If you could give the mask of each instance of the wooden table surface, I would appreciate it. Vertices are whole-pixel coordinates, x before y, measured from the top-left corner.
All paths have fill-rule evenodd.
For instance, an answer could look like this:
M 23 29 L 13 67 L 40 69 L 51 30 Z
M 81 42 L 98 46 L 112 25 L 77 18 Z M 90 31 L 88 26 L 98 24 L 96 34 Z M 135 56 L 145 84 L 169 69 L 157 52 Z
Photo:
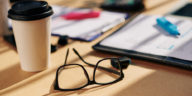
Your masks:
M 107 57 L 119 56 L 100 52 L 92 50 L 92 46 L 115 30 L 115 28 L 108 32 L 99 38 L 91 42 L 85 42 L 69 40 L 69 44 L 67 46 L 61 47 L 54 53 L 51 54 L 51 66 L 49 69 L 39 72 L 34 73 L 22 71 L 20 67 L 20 63 L 18 54 L 15 48 L 10 45 L 3 40 L 1 36 L 0 41 L 0 96 L 80 96 L 140 96 L 192 96 L 192 72 L 185 70 L 161 65 L 150 62 L 138 60 L 132 58 L 133 65 L 131 65 L 126 69 L 124 71 L 125 76 L 123 80 L 117 83 L 110 85 L 95 87 L 92 85 L 83 89 L 75 91 L 64 92 L 53 90 L 53 85 L 55 77 L 56 70 L 59 66 L 63 64 L 67 48 L 76 48 L 83 57 L 86 60 L 90 62 L 95 62 L 100 59 Z M 178 0 L 145 0 L 145 4 L 147 9 L 143 14 L 162 14 L 167 13 L 168 9 L 173 8 Z M 85 2 L 93 0 L 48 0 L 49 4 L 63 5 L 67 6 L 76 7 L 82 7 L 86 5 Z M 68 62 L 71 63 L 81 63 L 77 56 L 74 55 L 71 50 Z M 94 6 L 87 6 L 95 9 L 103 0 L 94 0 L 98 2 L 93 3 Z M 51 38 L 52 43 L 56 43 L 58 39 L 56 36 Z M 92 76 L 92 73 L 88 74 Z

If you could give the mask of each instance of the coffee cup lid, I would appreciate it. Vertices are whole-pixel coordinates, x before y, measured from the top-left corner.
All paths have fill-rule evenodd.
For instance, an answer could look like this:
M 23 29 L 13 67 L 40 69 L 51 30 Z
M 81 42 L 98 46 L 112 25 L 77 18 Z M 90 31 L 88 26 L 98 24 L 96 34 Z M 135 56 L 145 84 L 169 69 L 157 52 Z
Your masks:
M 47 2 L 43 1 L 20 1 L 16 2 L 8 12 L 8 16 L 10 19 L 17 20 L 21 20 L 25 21 L 32 20 L 36 20 L 44 18 L 49 16 L 53 14 L 53 10 L 52 9 L 48 4 Z
M 14 3 L 20 1 L 33 1 L 31 0 L 8 0 L 11 2 L 9 3 Z
M 10 0 L 11 4 L 12 2 L 16 2 L 20 0 Z

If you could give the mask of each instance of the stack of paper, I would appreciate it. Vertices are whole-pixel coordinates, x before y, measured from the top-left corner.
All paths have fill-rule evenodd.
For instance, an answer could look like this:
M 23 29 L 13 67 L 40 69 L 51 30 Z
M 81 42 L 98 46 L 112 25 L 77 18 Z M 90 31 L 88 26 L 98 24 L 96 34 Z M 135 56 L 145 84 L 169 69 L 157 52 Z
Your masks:
M 127 16 L 127 14 L 123 13 L 112 12 L 106 11 L 102 11 L 99 17 L 97 18 L 92 18 L 80 20 L 66 20 L 60 16 L 66 14 L 70 12 L 78 12 L 85 11 L 89 11 L 92 9 L 81 9 L 69 8 L 57 6 L 53 6 L 53 11 L 54 9 L 55 15 L 53 16 L 52 29 L 52 34 L 55 35 L 67 35 L 72 38 L 77 39 L 88 41 L 90 41 L 96 39 L 103 31 L 106 27 L 112 26 L 112 27 L 122 22 Z

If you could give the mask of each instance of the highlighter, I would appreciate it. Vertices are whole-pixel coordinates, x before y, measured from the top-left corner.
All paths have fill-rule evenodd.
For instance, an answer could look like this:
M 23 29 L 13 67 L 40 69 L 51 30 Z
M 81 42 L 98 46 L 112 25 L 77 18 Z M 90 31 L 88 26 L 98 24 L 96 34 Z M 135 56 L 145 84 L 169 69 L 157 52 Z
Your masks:
M 172 22 L 169 22 L 165 17 L 161 17 L 156 19 L 158 25 L 167 32 L 172 35 L 176 35 L 174 36 L 179 35 L 181 34 L 179 32 L 176 25 L 171 23 Z

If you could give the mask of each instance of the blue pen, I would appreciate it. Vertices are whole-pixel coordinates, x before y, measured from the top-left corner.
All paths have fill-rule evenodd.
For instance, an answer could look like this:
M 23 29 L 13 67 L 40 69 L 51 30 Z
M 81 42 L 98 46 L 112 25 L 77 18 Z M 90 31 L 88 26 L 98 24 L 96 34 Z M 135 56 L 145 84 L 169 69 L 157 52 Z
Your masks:
M 156 19 L 157 23 L 159 26 L 170 34 L 173 35 L 180 35 L 180 33 L 178 31 L 177 26 L 168 21 L 165 17 L 160 17 L 162 18 L 158 18 Z

